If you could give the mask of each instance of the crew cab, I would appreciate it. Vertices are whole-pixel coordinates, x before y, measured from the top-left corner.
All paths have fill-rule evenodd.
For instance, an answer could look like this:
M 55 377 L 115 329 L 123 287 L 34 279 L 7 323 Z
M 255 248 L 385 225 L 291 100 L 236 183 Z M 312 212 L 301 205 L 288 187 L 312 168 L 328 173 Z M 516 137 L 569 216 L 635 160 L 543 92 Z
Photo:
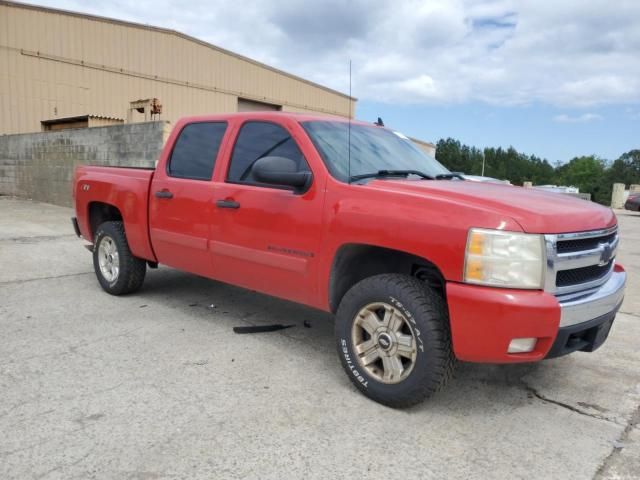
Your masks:
M 534 362 L 578 351 L 592 352 L 605 342 L 623 298 L 627 274 L 615 258 L 619 240 L 616 217 L 611 209 L 570 197 L 507 185 L 465 181 L 417 148 L 406 136 L 381 126 L 327 116 L 263 112 L 188 117 L 177 122 L 154 169 L 81 166 L 76 169 L 73 188 L 76 216 L 72 219 L 77 234 L 90 242 L 96 276 L 103 289 L 114 296 L 134 292 L 142 286 L 147 268 L 161 264 L 334 313 L 337 350 L 344 369 L 356 387 L 370 398 L 394 408 L 417 404 L 442 387 L 451 376 L 456 360 L 489 363 Z

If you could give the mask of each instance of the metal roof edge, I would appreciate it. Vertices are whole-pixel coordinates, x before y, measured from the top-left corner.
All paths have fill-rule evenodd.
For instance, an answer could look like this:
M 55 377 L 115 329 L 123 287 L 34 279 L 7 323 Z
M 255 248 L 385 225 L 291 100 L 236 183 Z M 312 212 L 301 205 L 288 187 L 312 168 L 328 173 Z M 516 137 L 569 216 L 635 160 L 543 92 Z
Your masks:
M 92 119 L 115 120 L 124 122 L 123 118 L 107 116 L 91 114 L 85 114 L 81 115 L 76 115 L 68 117 L 62 117 L 49 119 L 40 121 L 43 124 L 53 124 Z
M 357 98 L 303 78 L 296 75 L 274 67 L 215 45 L 209 43 L 176 30 L 107 17 L 91 14 L 25 3 L 6 0 L 0 0 L 0 5 L 65 15 L 71 16 L 120 25 L 154 31 L 161 33 L 170 34 L 212 49 L 274 72 L 302 82 L 312 86 L 357 102 Z

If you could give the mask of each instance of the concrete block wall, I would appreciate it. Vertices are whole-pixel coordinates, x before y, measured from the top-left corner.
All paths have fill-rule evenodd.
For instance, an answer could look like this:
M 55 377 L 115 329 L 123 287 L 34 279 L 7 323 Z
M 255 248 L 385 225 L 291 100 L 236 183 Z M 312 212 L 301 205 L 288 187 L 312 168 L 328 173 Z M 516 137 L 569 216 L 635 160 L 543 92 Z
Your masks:
M 79 164 L 139 167 L 153 167 L 159 156 L 171 128 L 169 122 L 146 122 L 109 126 L 0 136 L 0 195 L 9 195 L 32 199 L 64 206 L 72 206 L 71 184 L 75 167 Z

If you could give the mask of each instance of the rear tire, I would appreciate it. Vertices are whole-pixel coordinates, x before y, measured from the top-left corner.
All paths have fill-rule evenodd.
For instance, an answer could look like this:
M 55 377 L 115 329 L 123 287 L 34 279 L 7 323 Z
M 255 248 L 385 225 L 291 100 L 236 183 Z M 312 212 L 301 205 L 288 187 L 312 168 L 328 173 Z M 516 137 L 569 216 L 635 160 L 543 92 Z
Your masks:
M 337 312 L 335 330 L 338 352 L 344 369 L 351 381 L 363 394 L 379 403 L 395 408 L 404 408 L 420 403 L 442 388 L 452 376 L 455 364 L 455 358 L 452 350 L 447 306 L 440 295 L 416 278 L 397 274 L 383 274 L 364 279 L 349 290 L 341 302 Z
M 143 284 L 146 272 L 146 261 L 136 257 L 132 254 L 127 241 L 123 223 L 119 221 L 111 221 L 101 224 L 97 229 L 94 238 L 93 259 L 94 269 L 98 280 L 102 288 L 111 295 L 121 295 L 131 293 L 139 289 Z

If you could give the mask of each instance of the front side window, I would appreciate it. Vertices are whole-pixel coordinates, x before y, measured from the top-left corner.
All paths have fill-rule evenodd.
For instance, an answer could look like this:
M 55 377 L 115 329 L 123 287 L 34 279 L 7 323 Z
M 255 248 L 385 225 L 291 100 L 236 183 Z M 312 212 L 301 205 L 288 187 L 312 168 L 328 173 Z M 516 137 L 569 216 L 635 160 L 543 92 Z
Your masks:
M 216 158 L 227 126 L 225 122 L 203 122 L 188 124 L 182 129 L 173 149 L 167 168 L 168 175 L 172 177 L 201 180 L 211 180 Z
M 450 172 L 436 160 L 422 151 L 404 135 L 381 127 L 358 124 L 352 124 L 350 134 L 348 122 L 333 121 L 308 121 L 301 124 L 319 152 L 331 174 L 336 178 L 344 182 L 349 182 L 349 177 L 377 172 L 383 170 L 412 170 L 422 172 L 433 177 Z
M 228 182 L 239 183 L 258 183 L 252 177 L 252 168 L 256 161 L 266 156 L 276 156 L 288 158 L 296 164 L 298 172 L 306 172 L 310 171 L 307 163 L 302 153 L 296 143 L 287 130 L 277 124 L 265 122 L 248 122 L 243 125 L 239 133 L 233 152 L 227 178 Z

